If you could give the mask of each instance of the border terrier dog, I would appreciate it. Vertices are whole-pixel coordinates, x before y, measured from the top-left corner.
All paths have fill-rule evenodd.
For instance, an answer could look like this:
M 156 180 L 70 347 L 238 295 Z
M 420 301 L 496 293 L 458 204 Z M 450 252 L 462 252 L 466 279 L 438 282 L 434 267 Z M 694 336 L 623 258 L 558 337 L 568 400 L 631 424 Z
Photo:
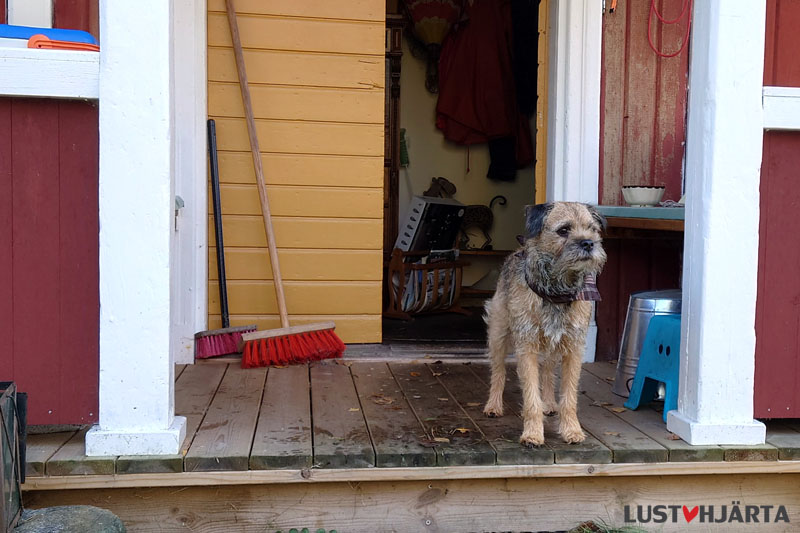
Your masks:
M 543 415 L 559 412 L 559 433 L 567 443 L 578 443 L 586 439 L 577 417 L 577 392 L 586 337 L 592 307 L 591 300 L 600 300 L 595 281 L 607 259 L 600 234 L 606 227 L 605 218 L 589 205 L 575 202 L 557 202 L 526 207 L 526 235 L 518 238 L 522 247 L 507 259 L 502 268 L 495 294 L 486 305 L 485 321 L 488 327 L 488 354 L 491 365 L 490 393 L 483 412 L 490 417 L 503 416 L 503 392 L 506 378 L 505 355 L 513 350 L 518 360 L 518 371 L 523 393 L 523 416 L 524 426 L 520 441 L 525 446 L 539 446 L 544 444 Z M 555 404 L 555 367 L 561 361 L 560 402 Z

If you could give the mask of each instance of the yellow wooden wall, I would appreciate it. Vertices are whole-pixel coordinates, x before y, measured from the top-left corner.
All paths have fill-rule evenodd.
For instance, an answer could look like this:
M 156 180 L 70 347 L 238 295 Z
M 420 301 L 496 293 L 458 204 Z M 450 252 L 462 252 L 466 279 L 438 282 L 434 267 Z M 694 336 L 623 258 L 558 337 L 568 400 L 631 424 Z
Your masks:
M 381 342 L 382 225 L 383 209 L 384 30 L 385 0 L 349 0 L 341 3 L 322 0 L 235 0 L 250 87 L 291 322 L 296 324 L 333 319 L 344 342 Z M 217 121 L 229 302 L 232 326 L 256 322 L 262 330 L 279 327 L 270 267 L 227 19 L 224 0 L 208 0 L 208 114 Z M 220 327 L 218 285 L 212 222 L 209 218 L 209 328 Z

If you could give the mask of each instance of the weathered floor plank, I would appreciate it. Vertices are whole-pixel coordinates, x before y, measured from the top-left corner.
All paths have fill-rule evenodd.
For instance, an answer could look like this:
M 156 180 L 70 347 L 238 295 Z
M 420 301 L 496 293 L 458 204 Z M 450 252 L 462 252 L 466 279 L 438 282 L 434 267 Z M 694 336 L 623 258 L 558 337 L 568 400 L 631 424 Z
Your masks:
M 76 431 L 67 431 L 63 432 L 36 434 L 27 435 L 26 442 L 26 476 L 44 476 L 46 463 L 59 449 L 75 435 Z
M 45 466 L 45 471 L 48 476 L 91 475 L 108 475 L 114 473 L 116 457 L 87 457 L 85 453 L 85 436 L 89 428 L 87 427 L 76 432 L 47 462 Z
M 426 439 L 425 431 L 409 406 L 386 363 L 353 363 L 350 368 L 376 453 L 376 467 L 436 466 L 436 452 L 431 448 L 419 444 Z
M 584 370 L 579 386 L 594 403 L 596 408 L 623 410 L 614 414 L 648 436 L 669 451 L 669 461 L 687 462 L 708 461 L 722 461 L 724 457 L 723 449 L 718 446 L 692 446 L 668 431 L 660 413 L 650 408 L 645 407 L 634 411 L 622 408 L 625 398 L 618 396 L 611 391 L 611 384 L 600 376 Z M 601 365 L 614 368 L 606 363 L 594 363 L 589 365 L 584 365 L 584 368 Z
M 778 449 L 770 444 L 760 444 L 753 446 L 740 445 L 734 446 L 721 446 L 723 461 L 773 461 L 778 459 Z M 698 446 L 691 446 L 684 452 L 677 452 L 673 461 L 691 460 L 698 461 L 708 461 L 715 460 L 719 452 Z M 586 370 L 605 382 L 607 387 L 611 387 L 614 375 L 614 365 L 607 363 L 592 363 L 583 366 Z M 650 408 L 644 407 L 633 412 L 647 413 Z M 663 428 L 664 423 L 659 412 L 658 419 Z M 623 399 L 619 397 L 619 403 L 623 404 Z
M 346 468 L 375 466 L 375 454 L 349 368 L 345 364 L 326 363 L 311 364 L 310 375 L 311 381 L 312 423 L 314 439 L 314 465 L 321 468 Z
M 584 429 L 593 435 L 613 452 L 613 463 L 635 463 L 664 462 L 668 460 L 668 450 L 658 443 L 602 406 L 598 406 L 584 394 L 578 394 L 578 407 L 581 414 L 581 423 Z
M 497 418 L 490 418 L 483 414 L 483 407 L 489 390 L 465 364 L 430 364 L 429 368 L 477 426 L 483 435 L 496 451 L 498 464 L 554 464 L 554 451 L 546 446 L 535 448 L 528 448 L 520 444 L 519 439 L 522 432 L 522 419 L 512 411 L 505 416 Z
M 766 442 L 769 444 L 778 448 L 779 456 L 780 460 L 800 460 L 800 432 L 797 431 L 781 423 L 781 421 L 768 421 L 767 428 Z
M 437 462 L 438 466 L 469 465 L 485 465 L 496 464 L 496 452 L 484 438 L 473 422 L 450 396 L 447 391 L 425 365 L 420 363 L 390 363 L 390 369 L 415 413 L 425 428 L 429 440 L 426 444 L 434 446 L 437 454 Z
M 234 365 L 229 365 L 208 410 L 184 459 L 184 471 L 248 470 L 249 455 L 267 372 L 267 368 L 243 369 Z
M 159 456 L 119 456 L 116 463 L 116 470 L 117 474 L 139 473 L 182 472 L 184 468 L 184 456 L 188 450 L 195 435 L 221 381 L 227 367 L 226 365 L 178 365 L 184 367 L 177 380 L 175 394 L 175 410 L 177 415 L 186 417 L 186 435 L 178 454 Z
M 558 416 L 549 416 L 544 419 L 545 445 L 553 450 L 556 464 L 599 464 L 612 462 L 613 456 L 612 451 L 592 435 L 588 433 L 585 440 L 578 444 L 569 444 L 563 441 L 558 432 Z M 506 404 L 511 406 L 515 413 L 520 414 L 522 403 L 522 392 L 516 372 L 516 365 L 507 363 L 507 376 L 504 396 Z M 490 377 L 490 371 L 487 365 L 470 365 L 470 369 L 483 381 L 488 385 Z
M 270 368 L 267 379 L 254 439 L 249 464 L 251 469 L 292 468 L 308 468 L 312 466 L 313 453 L 311 427 L 311 416 L 309 374 L 308 365 L 294 365 L 284 368 Z

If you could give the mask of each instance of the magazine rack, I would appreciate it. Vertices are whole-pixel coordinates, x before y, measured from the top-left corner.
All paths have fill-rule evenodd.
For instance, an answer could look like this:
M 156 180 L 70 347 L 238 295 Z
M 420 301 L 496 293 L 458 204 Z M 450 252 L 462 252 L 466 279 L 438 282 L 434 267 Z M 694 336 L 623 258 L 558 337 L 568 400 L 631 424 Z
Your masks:
M 392 253 L 387 272 L 388 294 L 388 305 L 383 315 L 391 318 L 410 319 L 415 315 L 438 312 L 455 312 L 467 315 L 472 313 L 458 305 L 461 289 L 462 269 L 470 263 L 458 259 L 454 260 L 425 263 L 425 259 L 430 255 L 430 251 L 403 251 L 395 247 Z

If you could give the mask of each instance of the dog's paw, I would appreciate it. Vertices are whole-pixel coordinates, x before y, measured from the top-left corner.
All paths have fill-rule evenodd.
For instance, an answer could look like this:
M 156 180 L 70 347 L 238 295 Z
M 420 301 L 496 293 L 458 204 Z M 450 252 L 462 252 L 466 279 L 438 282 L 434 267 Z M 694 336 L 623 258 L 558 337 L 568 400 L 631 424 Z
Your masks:
M 575 444 L 583 442 L 586 438 L 585 434 L 580 427 L 572 428 L 561 430 L 561 436 L 565 442 L 571 444 Z
M 490 418 L 503 417 L 503 410 L 502 406 L 495 406 L 487 404 L 483 411 L 486 416 Z
M 543 411 L 544 416 L 546 416 L 550 417 L 554 416 L 558 413 L 557 409 L 553 408 L 547 409 L 549 408 L 545 408 Z
M 538 447 L 544 445 L 545 441 L 544 436 L 542 430 L 541 434 L 532 433 L 528 434 L 528 433 L 522 435 L 520 439 L 520 443 L 524 446 L 529 448 Z

